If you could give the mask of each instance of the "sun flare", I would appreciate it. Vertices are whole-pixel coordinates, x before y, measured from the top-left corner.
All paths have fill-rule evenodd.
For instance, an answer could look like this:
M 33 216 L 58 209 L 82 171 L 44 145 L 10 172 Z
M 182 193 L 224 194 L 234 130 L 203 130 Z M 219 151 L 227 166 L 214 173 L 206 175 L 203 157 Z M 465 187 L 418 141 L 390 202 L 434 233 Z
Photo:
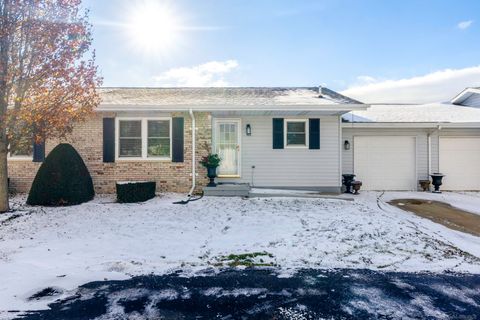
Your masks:
M 151 1 L 146 1 L 140 3 L 131 10 L 129 21 L 127 25 L 127 29 L 133 45 L 141 51 L 147 53 L 160 54 L 168 52 L 172 47 L 176 45 L 179 40 L 180 32 L 180 18 L 176 13 L 171 6 Z

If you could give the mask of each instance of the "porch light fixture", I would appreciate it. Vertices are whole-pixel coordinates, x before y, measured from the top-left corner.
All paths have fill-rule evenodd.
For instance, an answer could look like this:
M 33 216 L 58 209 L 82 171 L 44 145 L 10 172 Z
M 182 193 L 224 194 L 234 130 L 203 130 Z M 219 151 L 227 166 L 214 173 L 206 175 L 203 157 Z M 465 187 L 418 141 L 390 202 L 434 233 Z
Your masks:
M 252 132 L 251 130 L 251 126 L 252 125 L 248 124 L 246 126 L 246 134 L 247 136 L 251 136 Z
M 350 146 L 351 146 L 349 141 L 347 140 L 345 140 L 344 143 L 344 149 L 346 150 L 350 150 Z

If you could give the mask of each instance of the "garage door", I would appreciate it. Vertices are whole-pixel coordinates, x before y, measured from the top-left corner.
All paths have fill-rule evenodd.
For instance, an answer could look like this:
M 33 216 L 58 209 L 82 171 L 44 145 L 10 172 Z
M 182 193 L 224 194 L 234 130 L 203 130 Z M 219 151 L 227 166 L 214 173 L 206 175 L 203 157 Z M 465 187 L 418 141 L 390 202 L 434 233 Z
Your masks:
M 395 136 L 358 136 L 354 138 L 354 172 L 357 176 L 357 179 L 363 182 L 363 189 L 370 190 L 416 190 L 416 142 L 415 137 Z
M 439 142 L 439 171 L 446 175 L 443 181 L 442 189 L 447 190 L 480 190 L 480 138 L 476 137 L 464 138 L 444 137 L 440 137 Z

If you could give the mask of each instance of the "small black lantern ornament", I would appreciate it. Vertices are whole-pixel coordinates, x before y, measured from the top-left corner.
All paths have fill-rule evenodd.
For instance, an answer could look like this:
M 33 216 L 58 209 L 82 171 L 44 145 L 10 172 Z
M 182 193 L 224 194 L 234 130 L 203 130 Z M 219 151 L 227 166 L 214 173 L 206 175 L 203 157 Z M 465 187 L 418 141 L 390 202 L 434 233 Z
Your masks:
M 344 149 L 346 150 L 350 150 L 350 146 L 351 148 L 350 143 L 348 140 L 345 140 L 344 143 Z
M 251 126 L 252 125 L 248 124 L 246 126 L 246 134 L 247 136 L 251 136 L 252 132 L 251 130 Z

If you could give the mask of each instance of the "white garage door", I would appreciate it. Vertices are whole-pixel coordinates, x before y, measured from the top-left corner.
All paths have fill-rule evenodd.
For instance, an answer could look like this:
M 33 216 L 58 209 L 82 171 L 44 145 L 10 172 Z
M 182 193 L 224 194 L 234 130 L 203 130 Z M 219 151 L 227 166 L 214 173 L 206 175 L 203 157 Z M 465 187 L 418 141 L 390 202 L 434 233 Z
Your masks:
M 416 190 L 416 141 L 415 137 L 396 136 L 358 136 L 354 138 L 354 172 L 357 176 L 357 179 L 363 182 L 363 189 L 368 190 Z
M 480 190 L 480 137 L 461 138 L 449 137 L 440 137 L 439 142 L 439 171 L 446 175 L 443 181 L 442 189 L 447 190 Z

